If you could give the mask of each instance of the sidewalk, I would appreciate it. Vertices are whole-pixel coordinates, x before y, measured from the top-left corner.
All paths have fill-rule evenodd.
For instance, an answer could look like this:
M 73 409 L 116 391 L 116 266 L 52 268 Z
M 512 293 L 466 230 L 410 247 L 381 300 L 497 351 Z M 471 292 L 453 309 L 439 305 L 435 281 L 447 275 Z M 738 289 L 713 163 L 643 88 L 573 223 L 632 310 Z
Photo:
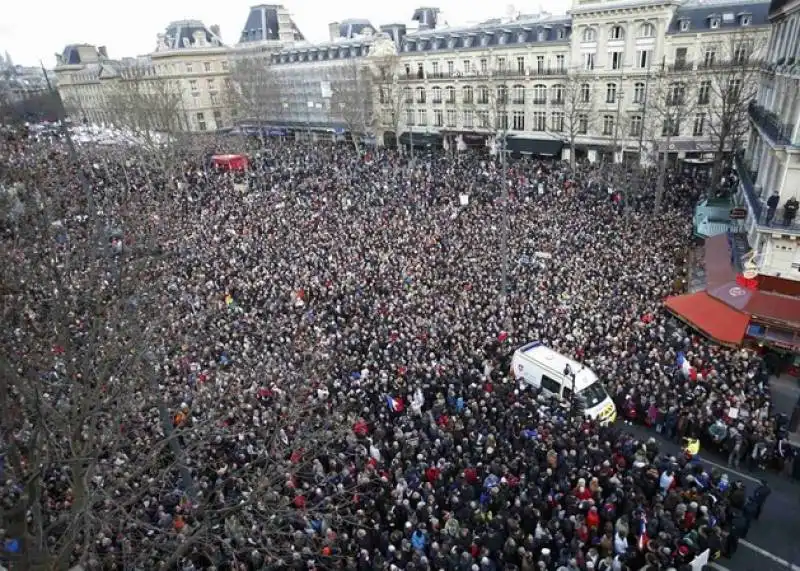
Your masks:
M 792 413 L 800 395 L 800 384 L 796 378 L 785 374 L 777 377 L 770 377 L 769 382 L 774 408 L 776 413 L 782 413 L 791 417 Z M 789 441 L 793 446 L 800 447 L 800 430 L 789 433 Z

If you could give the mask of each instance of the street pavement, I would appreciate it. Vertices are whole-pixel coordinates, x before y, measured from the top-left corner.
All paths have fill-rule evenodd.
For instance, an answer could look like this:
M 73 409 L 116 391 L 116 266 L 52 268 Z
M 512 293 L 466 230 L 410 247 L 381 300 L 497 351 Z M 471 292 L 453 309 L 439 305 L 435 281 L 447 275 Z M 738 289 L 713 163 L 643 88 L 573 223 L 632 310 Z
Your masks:
M 749 495 L 763 477 L 773 490 L 764 507 L 759 521 L 753 522 L 746 539 L 740 542 L 738 551 L 733 558 L 716 560 L 716 568 L 720 571 L 800 571 L 800 483 L 784 475 L 764 471 L 750 472 L 745 469 L 735 470 L 727 467 L 726 459 L 701 450 L 699 457 L 700 461 L 709 468 L 728 473 L 731 481 L 741 480 L 746 486 Z M 630 426 L 618 421 L 618 427 L 633 434 L 639 439 L 655 438 L 659 444 L 662 451 L 678 456 L 682 451 L 678 444 L 663 438 L 657 432 L 638 426 Z

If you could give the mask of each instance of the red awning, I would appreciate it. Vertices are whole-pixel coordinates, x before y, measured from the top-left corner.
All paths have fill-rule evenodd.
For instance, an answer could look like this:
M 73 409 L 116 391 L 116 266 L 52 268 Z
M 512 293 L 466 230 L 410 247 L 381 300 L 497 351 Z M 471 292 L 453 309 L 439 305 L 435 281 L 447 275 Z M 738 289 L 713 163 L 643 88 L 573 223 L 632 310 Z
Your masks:
M 671 312 L 691 326 L 719 343 L 727 345 L 740 345 L 742 341 L 750 319 L 749 315 L 740 312 L 713 298 L 703 291 L 691 294 L 670 297 L 665 300 L 665 307 Z

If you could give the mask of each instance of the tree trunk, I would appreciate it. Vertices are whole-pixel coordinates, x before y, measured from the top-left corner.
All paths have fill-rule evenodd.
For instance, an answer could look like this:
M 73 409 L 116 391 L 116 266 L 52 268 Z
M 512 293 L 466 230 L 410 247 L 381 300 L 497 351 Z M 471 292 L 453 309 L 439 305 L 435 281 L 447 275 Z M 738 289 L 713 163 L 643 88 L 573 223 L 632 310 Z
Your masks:
M 354 146 L 355 151 L 358 155 L 360 148 L 358 140 L 357 135 L 351 132 L 351 140 Z
M 660 214 L 661 206 L 665 189 L 666 170 L 668 157 L 667 149 L 669 149 L 671 137 L 667 137 L 665 143 L 663 156 L 659 163 L 659 171 L 658 175 L 655 199 L 655 206 L 654 210 L 655 214 Z
M 575 147 L 574 142 L 575 138 L 574 135 L 570 137 L 570 168 L 573 174 L 575 172 L 576 166 Z

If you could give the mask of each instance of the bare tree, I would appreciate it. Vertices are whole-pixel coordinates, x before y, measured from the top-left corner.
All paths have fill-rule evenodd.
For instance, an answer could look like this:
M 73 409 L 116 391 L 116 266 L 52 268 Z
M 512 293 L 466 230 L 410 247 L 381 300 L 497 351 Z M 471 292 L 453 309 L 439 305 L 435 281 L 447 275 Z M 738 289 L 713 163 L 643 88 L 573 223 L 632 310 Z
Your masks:
M 201 205 L 184 201 L 165 182 L 178 167 L 159 172 L 160 160 L 146 166 L 125 154 L 117 161 L 91 150 L 79 158 L 75 149 L 51 148 L 42 151 L 41 169 L 29 168 L 3 196 L 16 220 L 1 236 L 0 267 L 3 330 L 0 335 L 0 436 L 4 450 L 1 527 L 23 547 L 8 555 L 15 566 L 36 571 L 66 570 L 69 566 L 171 569 L 188 554 L 249 556 L 255 548 L 272 557 L 288 557 L 297 508 L 290 483 L 315 469 L 313 451 L 340 448 L 348 432 L 347 408 L 332 416 L 308 379 L 323 378 L 330 363 L 315 345 L 310 331 L 298 331 L 291 352 L 297 355 L 284 381 L 291 390 L 273 387 L 259 397 L 271 400 L 276 414 L 265 420 L 270 438 L 246 462 L 228 464 L 224 453 L 212 453 L 238 441 L 237 433 L 225 427 L 233 411 L 181 405 L 181 390 L 175 391 L 175 344 L 195 343 L 194 332 L 167 316 L 167 306 L 201 314 L 200 319 L 220 321 L 220 311 L 236 312 L 220 303 L 197 304 L 186 296 L 206 279 L 197 271 L 193 285 L 175 275 L 179 259 L 194 267 L 191 251 L 203 251 L 207 244 L 187 242 L 190 227 L 200 217 Z M 335 526 L 342 522 L 337 507 L 353 498 L 354 486 L 330 491 L 327 504 L 304 506 L 308 516 Z M 201 495 L 198 485 L 202 472 L 210 469 L 236 485 L 237 493 Z M 155 525 L 145 509 L 167 499 L 181 504 L 181 515 Z M 197 390 L 208 401 L 218 392 L 213 382 Z M 254 525 L 260 529 L 255 546 L 246 539 Z M 264 372 L 253 368 L 250 380 L 256 383 Z M 232 546 L 220 537 L 223 527 L 233 539 Z M 118 537 L 124 538 L 112 551 L 105 548 Z M 15 172 L 0 163 L 2 177 Z M 0 147 L 0 158 L 12 155 Z
M 230 82 L 228 88 L 228 98 L 231 106 L 241 121 L 253 121 L 261 126 L 267 123 L 279 121 L 283 118 L 283 107 L 284 95 L 280 76 L 263 58 L 251 57 L 241 57 L 232 62 Z
M 588 133 L 592 128 L 595 115 L 592 111 L 592 95 L 591 88 L 592 82 L 576 70 L 566 76 L 563 84 L 563 127 L 562 131 L 565 136 L 570 147 L 570 166 L 574 173 L 576 160 L 575 155 L 575 142 L 577 137 Z
M 653 154 L 658 162 L 658 173 L 655 197 L 655 214 L 660 212 L 664 194 L 669 151 L 674 137 L 680 136 L 682 130 L 686 128 L 695 114 L 697 107 L 697 82 L 695 74 L 689 70 L 677 74 L 671 73 L 663 64 L 648 85 L 647 117 L 643 119 L 648 124 L 644 127 L 649 133 L 649 140 Z
M 400 72 L 400 66 L 399 57 L 395 54 L 390 54 L 376 59 L 373 64 L 372 81 L 380 108 L 379 124 L 383 127 L 392 131 L 395 137 L 395 143 L 398 150 L 400 147 L 400 129 L 403 119 L 403 115 L 408 104 L 402 87 L 399 80 Z
M 373 135 L 374 122 L 372 73 L 366 63 L 357 59 L 352 59 L 334 70 L 331 77 L 331 108 L 333 113 L 341 116 L 350 133 L 351 140 L 357 152 L 360 150 L 360 137 Z
M 699 65 L 698 79 L 700 87 L 699 97 L 701 102 L 707 103 L 707 124 L 714 149 L 714 158 L 712 184 L 717 185 L 720 179 L 726 152 L 735 152 L 741 145 L 748 129 L 748 106 L 757 93 L 760 74 L 760 63 L 766 44 L 766 37 L 763 32 L 747 30 L 729 34 L 721 44 L 708 46 Z

